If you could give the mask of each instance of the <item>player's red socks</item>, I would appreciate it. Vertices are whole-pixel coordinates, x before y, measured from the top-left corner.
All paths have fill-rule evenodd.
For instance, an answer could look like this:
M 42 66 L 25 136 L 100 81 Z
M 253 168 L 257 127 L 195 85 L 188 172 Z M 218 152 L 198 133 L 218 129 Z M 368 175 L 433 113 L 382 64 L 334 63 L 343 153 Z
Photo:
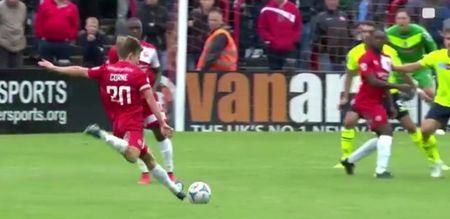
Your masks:
M 150 183 L 151 181 L 151 176 L 149 172 L 145 172 L 141 174 L 141 177 L 138 183 L 142 185 L 146 185 Z
M 172 172 L 168 172 L 168 175 L 171 181 L 174 182 L 176 181 L 176 178 L 174 173 Z

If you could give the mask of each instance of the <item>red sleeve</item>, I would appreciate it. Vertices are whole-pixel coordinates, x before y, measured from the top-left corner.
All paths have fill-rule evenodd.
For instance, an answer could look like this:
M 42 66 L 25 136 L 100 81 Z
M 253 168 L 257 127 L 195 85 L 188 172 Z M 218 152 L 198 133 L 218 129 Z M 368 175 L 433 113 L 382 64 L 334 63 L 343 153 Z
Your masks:
M 151 87 L 149 80 L 146 74 L 141 71 L 139 71 L 135 73 L 136 77 L 136 81 L 135 82 L 140 92 L 141 92 L 147 89 L 150 89 Z
M 258 22 L 257 29 L 258 34 L 262 39 L 264 41 L 274 42 L 273 38 L 268 30 L 268 18 L 266 14 L 265 13 L 261 13 L 258 18 Z
M 103 65 L 91 68 L 88 71 L 88 77 L 91 79 L 97 80 L 97 81 L 101 79 L 101 77 L 105 74 L 106 70 L 106 66 L 105 64 Z
M 371 57 L 363 56 L 358 62 L 359 67 L 358 67 L 360 75 L 361 76 L 366 76 L 370 74 L 373 74 L 374 72 L 372 68 L 372 62 L 370 58 Z
M 45 19 L 44 17 L 45 11 L 45 4 L 40 4 L 38 8 L 38 10 L 36 14 L 35 23 L 34 21 L 35 34 L 38 39 L 42 39 L 43 37 L 42 25 L 42 21 L 46 20 Z
M 388 7 L 388 11 L 387 22 L 390 26 L 391 25 L 395 23 L 395 15 L 400 6 L 406 4 L 407 2 L 407 0 L 393 0 Z
M 129 4 L 131 17 L 136 17 L 137 15 L 137 4 L 136 0 L 129 0 Z
M 225 24 L 228 24 L 229 20 L 229 0 L 221 0 L 220 3 L 220 8 L 222 9 L 223 15 L 224 20 Z
M 76 40 L 80 25 L 80 20 L 78 8 L 75 4 L 72 4 L 73 9 L 72 12 L 73 13 L 71 17 L 70 15 L 70 21 L 69 21 L 71 25 L 70 36 L 70 40 Z
M 118 62 L 119 58 L 117 53 L 117 49 L 114 45 L 113 47 L 111 47 L 107 54 L 108 58 L 107 62 L 110 64 L 114 64 Z

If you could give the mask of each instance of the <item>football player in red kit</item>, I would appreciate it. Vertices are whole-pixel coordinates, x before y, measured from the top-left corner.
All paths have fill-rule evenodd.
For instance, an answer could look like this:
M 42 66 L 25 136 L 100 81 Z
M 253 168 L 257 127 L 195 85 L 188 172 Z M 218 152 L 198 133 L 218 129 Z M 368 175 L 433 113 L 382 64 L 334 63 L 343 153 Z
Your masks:
M 151 130 L 159 143 L 162 157 L 164 161 L 164 166 L 172 181 L 175 181 L 173 158 L 173 148 L 171 139 L 163 135 L 160 131 L 159 124 L 157 121 L 155 116 L 147 105 L 143 102 L 144 106 L 144 110 L 143 114 L 144 118 L 144 127 Z M 140 55 L 138 65 L 140 69 L 148 75 L 151 85 L 155 90 L 159 85 L 161 76 L 160 65 L 157 53 L 157 49 L 152 44 L 142 41 L 141 42 L 141 46 L 143 49 Z M 138 39 L 142 39 L 142 24 L 140 20 L 136 18 L 130 18 L 126 24 L 130 35 Z M 139 181 L 140 184 L 146 184 L 150 183 L 150 176 L 149 171 L 146 166 L 142 161 L 138 160 L 138 165 L 141 171 L 141 177 Z M 117 51 L 116 47 L 112 47 L 108 53 L 108 64 L 116 63 L 118 59 Z M 158 102 L 161 110 L 163 110 L 162 104 Z M 162 116 L 165 116 L 164 111 Z M 154 97 L 158 100 L 157 96 Z
M 84 77 L 98 81 L 101 98 L 105 111 L 112 121 L 113 135 L 112 135 L 101 129 L 96 125 L 92 125 L 87 128 L 85 132 L 95 137 L 102 139 L 124 156 L 127 161 L 134 163 L 139 159 L 143 161 L 156 179 L 164 185 L 181 200 L 185 199 L 185 195 L 182 190 L 182 184 L 178 182 L 174 183 L 169 177 L 166 171 L 156 163 L 154 156 L 149 152 L 144 142 L 144 136 L 143 132 L 144 126 L 143 109 L 142 100 L 145 99 L 148 107 L 152 110 L 159 123 L 160 131 L 164 136 L 170 135 L 172 131 L 172 127 L 168 126 L 154 98 L 147 75 L 136 66 L 142 49 L 138 40 L 132 37 L 127 37 L 124 41 L 117 45 L 117 49 L 120 59 L 116 64 L 105 64 L 101 66 L 90 69 L 78 66 L 58 67 L 45 60 L 39 61 L 39 65 L 51 71 L 71 76 Z
M 355 97 L 352 107 L 354 112 L 358 114 L 360 118 L 366 119 L 371 130 L 377 134 L 376 138 L 371 139 L 365 143 L 341 163 L 345 167 L 347 174 L 352 175 L 354 171 L 354 163 L 365 157 L 377 149 L 377 159 L 375 173 L 376 178 L 392 178 L 391 174 L 388 170 L 388 166 L 391 153 L 392 137 L 393 130 L 388 120 L 388 116 L 384 105 L 386 98 L 390 104 L 391 111 L 395 112 L 395 108 L 392 102 L 392 98 L 388 89 L 398 89 L 402 91 L 409 91 L 413 88 L 407 84 L 392 84 L 387 82 L 388 77 L 392 69 L 392 61 L 390 57 L 382 53 L 382 49 L 386 41 L 386 36 L 383 31 L 377 30 L 369 38 L 368 49 L 364 55 L 359 59 L 359 73 L 362 82 L 359 90 Z

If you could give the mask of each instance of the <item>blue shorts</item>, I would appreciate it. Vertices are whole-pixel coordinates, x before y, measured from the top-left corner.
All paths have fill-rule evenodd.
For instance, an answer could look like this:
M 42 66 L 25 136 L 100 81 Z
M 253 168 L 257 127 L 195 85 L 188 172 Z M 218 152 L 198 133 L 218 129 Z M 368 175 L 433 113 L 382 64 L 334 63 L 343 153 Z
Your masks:
M 441 127 L 446 127 L 448 123 L 450 116 L 450 107 L 443 106 L 439 104 L 435 103 L 434 103 L 429 111 L 426 116 L 426 119 L 432 119 L 438 121 L 441 125 Z

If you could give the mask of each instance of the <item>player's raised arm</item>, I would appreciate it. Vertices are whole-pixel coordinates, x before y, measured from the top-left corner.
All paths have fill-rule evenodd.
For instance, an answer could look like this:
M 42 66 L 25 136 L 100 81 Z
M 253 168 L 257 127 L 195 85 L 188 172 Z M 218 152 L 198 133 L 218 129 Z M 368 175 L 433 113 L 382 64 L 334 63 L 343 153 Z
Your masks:
M 45 68 L 50 71 L 58 73 L 75 77 L 83 77 L 88 78 L 88 68 L 83 67 L 79 66 L 72 66 L 62 67 L 53 65 L 52 63 L 44 59 L 42 59 L 42 60 L 38 62 L 38 65 Z

